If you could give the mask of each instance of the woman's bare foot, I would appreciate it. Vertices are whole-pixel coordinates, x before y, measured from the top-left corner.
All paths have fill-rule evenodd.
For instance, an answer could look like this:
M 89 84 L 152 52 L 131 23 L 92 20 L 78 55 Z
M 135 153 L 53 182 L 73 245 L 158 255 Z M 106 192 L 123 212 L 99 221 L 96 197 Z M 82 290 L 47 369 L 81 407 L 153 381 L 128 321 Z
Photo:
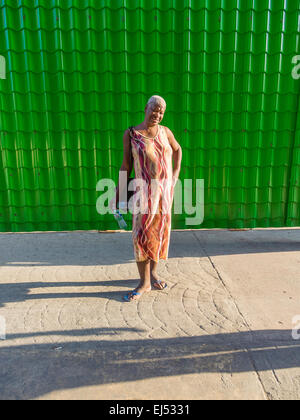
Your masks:
M 129 302 L 135 300 L 139 300 L 144 293 L 147 293 L 151 291 L 151 285 L 150 287 L 140 286 L 140 284 L 137 288 L 130 292 L 125 295 L 123 299 Z
M 162 290 L 167 287 L 167 285 L 165 281 L 160 280 L 156 272 L 155 271 L 151 271 L 150 275 L 151 277 L 151 282 L 153 286 L 154 287 L 159 290 Z

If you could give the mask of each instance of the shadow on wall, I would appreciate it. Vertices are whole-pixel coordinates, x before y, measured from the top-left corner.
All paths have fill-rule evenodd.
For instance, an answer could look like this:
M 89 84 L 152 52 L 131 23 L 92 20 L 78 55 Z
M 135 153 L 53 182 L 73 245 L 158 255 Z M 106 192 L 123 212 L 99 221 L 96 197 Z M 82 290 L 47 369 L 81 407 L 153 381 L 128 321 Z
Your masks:
M 0 348 L 0 399 L 28 399 L 40 397 L 50 392 L 87 386 L 134 381 L 150 378 L 211 372 L 228 373 L 275 370 L 300 367 L 300 341 L 293 340 L 291 330 L 265 330 L 259 331 L 233 333 L 171 339 L 120 341 L 83 341 L 67 343 L 54 342 L 49 344 L 9 346 L 10 339 L 35 337 L 42 334 L 13 334 L 2 343 L 5 347 Z M 50 337 L 57 335 L 79 336 L 117 334 L 123 331 L 108 329 L 73 331 L 51 332 L 41 333 Z

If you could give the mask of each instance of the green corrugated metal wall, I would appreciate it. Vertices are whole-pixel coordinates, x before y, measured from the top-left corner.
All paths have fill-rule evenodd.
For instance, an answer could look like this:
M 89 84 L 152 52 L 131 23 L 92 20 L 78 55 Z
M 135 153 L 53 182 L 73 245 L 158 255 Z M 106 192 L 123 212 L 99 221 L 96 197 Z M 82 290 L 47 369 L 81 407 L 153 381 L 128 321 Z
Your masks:
M 116 229 L 116 224 L 110 215 L 101 216 L 96 212 L 97 181 L 104 177 L 117 178 L 122 159 L 122 134 L 125 129 L 142 121 L 145 102 L 153 94 L 159 94 L 167 100 L 167 111 L 163 124 L 170 127 L 183 148 L 182 178 L 204 179 L 205 193 L 205 216 L 201 228 L 222 228 L 299 226 L 300 148 L 299 102 L 300 80 L 292 76 L 292 60 L 299 52 L 299 0 L 9 0 L 0 0 L 0 54 L 6 60 L 6 79 L 0 79 L 1 127 L 0 180 L 0 231 L 68 230 L 79 229 Z M 173 228 L 186 228 L 186 214 L 173 216 Z

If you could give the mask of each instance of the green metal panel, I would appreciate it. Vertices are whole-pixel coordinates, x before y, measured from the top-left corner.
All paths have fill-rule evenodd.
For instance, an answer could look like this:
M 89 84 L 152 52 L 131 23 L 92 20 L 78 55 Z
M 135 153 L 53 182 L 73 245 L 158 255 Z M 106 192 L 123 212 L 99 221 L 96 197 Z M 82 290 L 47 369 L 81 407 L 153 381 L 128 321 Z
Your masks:
M 298 95 L 298 111 L 297 118 L 295 124 L 295 131 L 291 133 L 293 141 L 293 145 L 290 151 L 290 162 L 289 166 L 290 172 L 288 175 L 289 185 L 288 194 L 288 198 L 286 206 L 286 219 L 287 217 L 286 226 L 299 226 L 300 214 L 300 205 L 299 207 L 300 199 L 300 95 Z
M 0 231 L 66 230 L 81 229 L 113 229 L 117 227 L 111 215 L 100 216 L 96 211 L 97 181 L 104 177 L 117 178 L 122 159 L 122 136 L 125 129 L 142 121 L 145 102 L 153 94 L 159 94 L 167 100 L 167 110 L 163 124 L 171 128 L 183 149 L 183 157 L 181 178 L 204 179 L 205 191 L 204 222 L 199 226 L 186 226 L 186 213 L 173 216 L 173 228 L 223 228 L 299 226 L 299 166 L 300 162 L 299 111 L 300 80 L 292 77 L 292 60 L 299 52 L 299 0 L 5 0 L 0 0 L 0 55 L 6 60 L 6 79 L 0 79 Z

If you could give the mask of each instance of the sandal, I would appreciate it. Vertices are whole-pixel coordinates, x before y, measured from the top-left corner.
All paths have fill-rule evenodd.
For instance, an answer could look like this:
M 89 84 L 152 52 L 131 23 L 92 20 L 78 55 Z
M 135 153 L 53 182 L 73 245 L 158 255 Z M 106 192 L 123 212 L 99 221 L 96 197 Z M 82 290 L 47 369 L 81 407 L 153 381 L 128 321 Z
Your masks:
M 134 290 L 128 293 L 124 296 L 123 295 L 123 300 L 127 302 L 136 301 L 134 300 L 139 300 L 141 295 L 143 295 L 143 294 L 151 291 L 151 289 L 147 290 L 146 290 L 141 293 Z M 134 296 L 139 296 L 138 298 L 134 298 Z
M 123 300 L 127 302 L 130 302 L 134 300 L 138 300 L 139 298 L 138 299 L 134 299 L 133 296 L 139 296 L 142 294 L 135 291 L 132 291 L 130 292 L 124 296 L 123 295 Z
M 159 290 L 162 290 L 166 288 L 167 287 L 167 283 L 160 280 L 157 280 L 153 282 L 153 287 Z

